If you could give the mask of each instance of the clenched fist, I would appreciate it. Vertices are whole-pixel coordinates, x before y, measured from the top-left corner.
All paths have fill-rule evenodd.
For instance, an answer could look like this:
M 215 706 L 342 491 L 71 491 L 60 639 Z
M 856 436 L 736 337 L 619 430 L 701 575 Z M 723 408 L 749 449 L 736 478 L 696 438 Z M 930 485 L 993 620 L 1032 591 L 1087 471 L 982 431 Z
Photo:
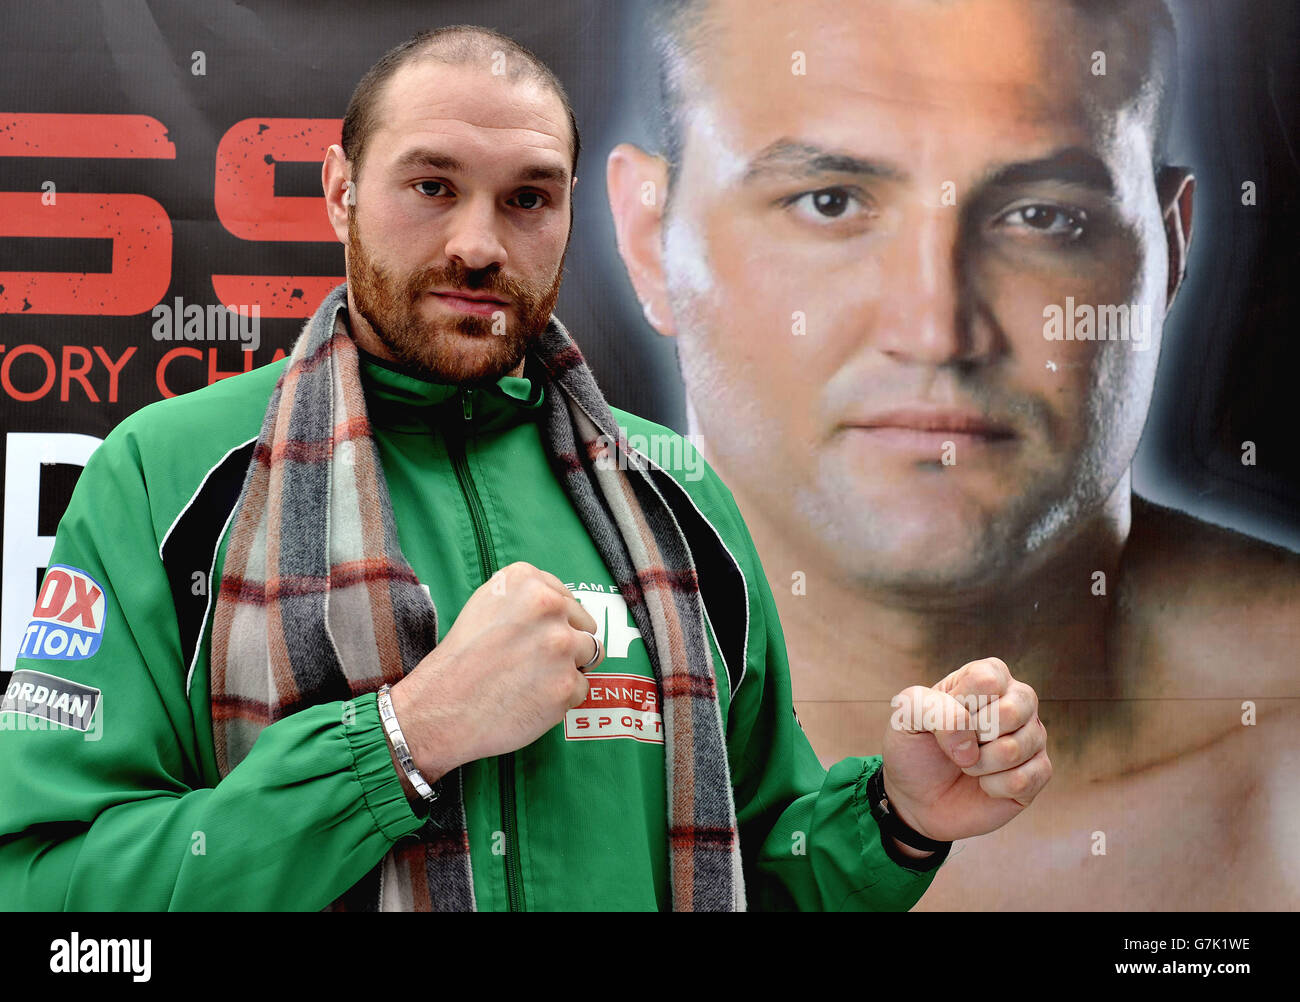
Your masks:
M 503 568 L 472 594 L 445 638 L 407 676 L 391 688 L 392 705 L 416 766 L 430 784 L 465 762 L 514 751 L 536 740 L 588 697 L 589 685 L 579 666 L 596 667 L 604 657 L 604 649 L 594 638 L 598 624 L 556 576 L 520 561 Z
M 1020 813 L 1044 787 L 1053 772 L 1046 750 L 1046 729 L 1037 716 L 1038 700 L 1033 688 L 1014 679 L 1001 659 L 986 658 L 966 664 L 929 689 L 918 685 L 903 690 L 890 702 L 894 710 L 883 744 L 884 786 L 891 805 L 902 821 L 918 832 L 937 841 L 952 841 L 992 832 Z

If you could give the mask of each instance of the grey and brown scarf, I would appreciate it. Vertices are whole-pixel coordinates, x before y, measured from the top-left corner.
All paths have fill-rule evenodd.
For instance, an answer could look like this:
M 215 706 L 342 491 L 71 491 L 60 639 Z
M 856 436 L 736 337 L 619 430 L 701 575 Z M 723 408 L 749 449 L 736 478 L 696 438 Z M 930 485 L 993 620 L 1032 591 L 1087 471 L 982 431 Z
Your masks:
M 392 506 L 367 416 L 356 348 L 348 332 L 346 284 L 330 293 L 304 327 L 269 404 L 235 513 L 214 616 L 211 652 L 211 704 L 218 767 L 223 777 L 246 756 L 263 727 L 308 706 L 361 696 L 410 672 L 437 643 L 437 612 L 400 550 Z M 623 448 L 615 421 L 578 348 L 554 317 L 534 349 L 547 375 L 542 437 L 569 497 L 624 597 L 645 642 L 663 696 L 673 910 L 744 910 L 745 898 L 735 808 L 699 577 L 686 530 L 701 537 L 664 474 L 633 452 L 620 462 L 611 451 Z M 460 769 L 449 775 L 418 840 L 402 840 L 368 876 L 330 906 L 334 910 L 471 910 L 475 907 Z

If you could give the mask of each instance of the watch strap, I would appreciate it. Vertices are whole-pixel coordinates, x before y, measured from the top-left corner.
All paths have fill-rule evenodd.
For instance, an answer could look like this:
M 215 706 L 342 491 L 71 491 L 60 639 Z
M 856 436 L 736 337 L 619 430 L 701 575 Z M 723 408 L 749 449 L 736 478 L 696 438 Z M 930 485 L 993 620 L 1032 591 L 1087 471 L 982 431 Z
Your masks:
M 890 806 L 883 782 L 884 762 L 869 778 L 866 790 L 872 817 L 876 820 L 882 846 L 891 860 L 907 868 L 925 873 L 936 868 L 946 860 L 953 843 L 931 839 L 917 832 L 905 823 Z M 921 859 L 910 857 L 897 848 L 894 840 L 917 850 L 932 852 L 932 856 Z

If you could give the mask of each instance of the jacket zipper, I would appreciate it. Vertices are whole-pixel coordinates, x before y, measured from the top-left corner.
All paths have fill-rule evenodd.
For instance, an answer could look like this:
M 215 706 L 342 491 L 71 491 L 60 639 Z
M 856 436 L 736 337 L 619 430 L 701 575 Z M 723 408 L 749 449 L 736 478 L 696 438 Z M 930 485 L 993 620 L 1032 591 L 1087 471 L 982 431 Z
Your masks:
M 449 439 L 449 453 L 459 486 L 465 499 L 474 533 L 481 576 L 484 583 L 495 573 L 496 561 L 484 508 L 468 467 L 466 443 L 473 418 L 472 391 L 460 390 L 464 423 Z M 517 829 L 514 754 L 498 756 L 501 816 L 505 843 L 505 875 L 509 911 L 521 911 L 525 909 L 522 874 L 517 845 Z

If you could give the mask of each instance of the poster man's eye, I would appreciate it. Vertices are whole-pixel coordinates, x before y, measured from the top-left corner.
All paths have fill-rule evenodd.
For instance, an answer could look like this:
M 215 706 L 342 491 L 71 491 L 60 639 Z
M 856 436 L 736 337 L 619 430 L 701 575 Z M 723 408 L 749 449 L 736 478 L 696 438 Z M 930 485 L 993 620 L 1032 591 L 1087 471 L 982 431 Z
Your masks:
M 864 207 L 859 199 L 850 189 L 842 187 L 829 187 L 799 194 L 787 200 L 785 204 L 791 207 L 801 218 L 817 223 L 853 218 L 861 213 Z
M 1051 236 L 1060 236 L 1075 239 L 1083 235 L 1087 218 L 1081 210 L 1069 209 L 1049 204 L 1030 204 L 1015 209 L 1003 216 L 1001 221 L 1014 227 L 1021 227 Z
M 450 191 L 444 183 L 437 181 L 422 181 L 415 185 L 416 189 L 422 194 L 432 197 L 440 196 L 450 194 Z
M 526 191 L 518 194 L 513 201 L 519 207 L 523 209 L 530 210 L 539 209 L 543 207 L 545 203 L 545 198 L 540 192 L 532 191 Z

